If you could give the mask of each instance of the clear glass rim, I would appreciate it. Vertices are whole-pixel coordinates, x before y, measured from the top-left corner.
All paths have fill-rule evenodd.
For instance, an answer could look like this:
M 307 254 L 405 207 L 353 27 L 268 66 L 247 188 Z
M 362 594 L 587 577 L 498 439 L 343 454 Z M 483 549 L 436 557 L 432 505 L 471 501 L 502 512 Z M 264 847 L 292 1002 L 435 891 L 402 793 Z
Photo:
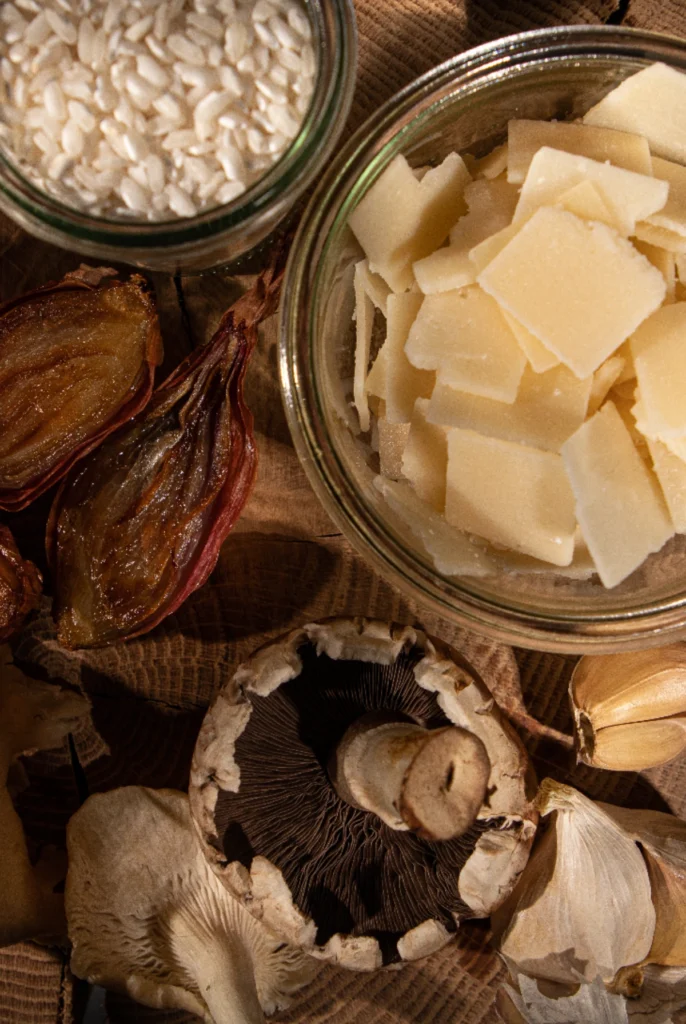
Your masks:
M 210 209 L 189 218 L 158 222 L 97 217 L 69 206 L 41 190 L 25 177 L 6 155 L 0 153 L 0 205 L 10 214 L 14 207 L 30 219 L 73 239 L 113 248 L 134 249 L 138 252 L 186 245 L 239 229 L 261 215 L 266 214 L 276 202 L 298 197 L 311 183 L 342 131 L 352 102 L 357 54 L 357 32 L 353 0 L 306 0 L 313 27 L 313 42 L 317 59 L 317 72 L 312 102 L 298 133 L 283 156 L 242 195 L 230 203 Z
M 511 66 L 579 55 L 587 59 L 610 56 L 668 61 L 686 68 L 686 41 L 662 34 L 611 26 L 573 26 L 525 32 L 486 44 L 447 61 L 414 81 L 379 109 L 353 136 L 329 167 L 305 211 L 291 250 L 281 304 L 279 366 L 283 399 L 294 444 L 307 475 L 322 504 L 357 551 L 407 594 L 440 615 L 509 643 L 560 653 L 604 652 L 633 649 L 664 643 L 686 634 L 686 593 L 637 607 L 598 613 L 558 613 L 483 597 L 461 580 L 440 576 L 394 533 L 362 496 L 339 457 L 327 426 L 325 412 L 315 381 L 311 339 L 315 330 L 317 283 L 330 236 L 348 193 L 366 188 L 370 159 L 444 97 L 462 89 L 467 92 L 485 78 L 506 76 Z

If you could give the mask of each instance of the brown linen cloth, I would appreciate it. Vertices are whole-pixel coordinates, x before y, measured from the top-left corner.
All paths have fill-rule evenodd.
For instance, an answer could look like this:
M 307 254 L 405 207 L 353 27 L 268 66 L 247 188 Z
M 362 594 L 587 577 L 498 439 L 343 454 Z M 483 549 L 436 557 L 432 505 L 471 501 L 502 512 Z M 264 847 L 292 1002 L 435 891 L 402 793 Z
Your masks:
M 264 639 L 305 621 L 334 614 L 364 614 L 420 624 L 463 650 L 492 682 L 504 681 L 519 669 L 531 712 L 561 729 L 570 728 L 565 693 L 573 659 L 510 649 L 458 629 L 405 600 L 352 552 L 312 494 L 293 450 L 280 401 L 276 370 L 276 331 L 273 319 L 264 330 L 248 375 L 247 398 L 255 416 L 261 463 L 257 485 L 236 531 L 227 541 L 211 581 L 152 635 L 117 647 L 68 657 L 56 647 L 46 608 L 19 643 L 18 655 L 83 686 L 93 701 L 93 723 L 76 734 L 74 747 L 90 792 L 131 784 L 186 788 L 192 747 L 205 709 L 226 676 Z M 619 23 L 682 34 L 686 31 L 686 5 L 680 0 L 457 0 L 356 0 L 360 41 L 359 76 L 350 127 L 355 127 L 396 90 L 424 71 L 467 48 L 507 34 L 551 25 Z M 420 964 L 368 977 L 326 967 L 289 1012 L 276 1018 L 287 1024 L 490 1024 L 498 1019 L 492 1003 L 502 969 L 488 947 L 485 925 L 466 926 L 458 942 Z M 27 943 L 0 951 L 0 1024 L 73 1024 L 81 1018 L 74 1005 L 83 1003 L 83 986 L 74 989 L 64 954 Z M 553 774 L 577 784 L 592 796 L 624 804 L 686 812 L 684 768 L 678 764 L 637 777 L 571 768 L 550 745 L 530 745 L 539 775 Z M 217 274 L 181 281 L 187 316 L 182 316 L 174 283 L 165 275 L 154 275 L 170 366 L 193 345 L 208 338 L 224 310 L 245 282 Z M 63 844 L 65 822 L 79 803 L 71 759 L 67 749 L 39 755 L 27 762 L 32 787 L 19 797 L 19 808 L 32 841 Z M 3 300 L 75 269 L 80 259 L 29 238 L 7 220 L 0 219 L 0 296 Z M 110 1024 L 191 1024 L 189 1014 L 147 1010 L 120 996 L 107 997 Z M 26 553 L 40 562 L 46 503 L 40 503 L 11 522 Z

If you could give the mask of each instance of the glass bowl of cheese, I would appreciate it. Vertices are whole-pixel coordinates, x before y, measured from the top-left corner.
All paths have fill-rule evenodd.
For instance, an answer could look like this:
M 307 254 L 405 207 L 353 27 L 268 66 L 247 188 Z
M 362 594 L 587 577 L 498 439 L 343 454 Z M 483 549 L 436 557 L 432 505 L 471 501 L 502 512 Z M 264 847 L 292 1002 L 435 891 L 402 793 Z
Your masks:
M 299 456 L 321 501 L 353 546 L 415 601 L 465 626 L 520 646 L 565 652 L 606 652 L 655 645 L 686 633 L 686 43 L 670 37 L 611 27 L 572 27 L 524 33 L 464 53 L 417 80 L 376 113 L 347 145 L 323 178 L 302 220 L 288 265 L 281 310 L 280 370 L 287 415 Z

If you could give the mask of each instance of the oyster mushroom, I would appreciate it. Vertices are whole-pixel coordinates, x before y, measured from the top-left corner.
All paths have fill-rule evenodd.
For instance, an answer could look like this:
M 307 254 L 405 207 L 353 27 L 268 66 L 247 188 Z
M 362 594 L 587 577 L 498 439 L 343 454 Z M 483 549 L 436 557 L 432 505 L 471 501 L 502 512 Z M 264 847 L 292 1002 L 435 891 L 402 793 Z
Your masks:
M 373 970 L 393 962 L 417 959 L 445 946 L 463 919 L 487 916 L 510 892 L 527 859 L 538 818 L 529 801 L 530 770 L 525 752 L 475 671 L 455 652 L 417 630 L 369 620 L 340 619 L 299 628 L 253 654 L 221 691 L 205 719 L 195 751 L 190 790 L 192 812 L 209 862 L 225 886 L 259 919 L 293 945 L 355 970 Z
M 86 698 L 62 687 L 27 679 L 12 662 L 9 647 L 0 648 L 0 946 L 9 945 L 24 939 L 63 935 L 65 930 L 63 896 L 54 892 L 56 884 L 64 879 L 64 861 L 46 851 L 35 865 L 31 863 L 20 818 L 14 808 L 8 786 L 11 772 L 19 756 L 59 746 L 65 737 L 88 711 L 90 705 Z
M 317 964 L 272 936 L 228 894 L 207 866 L 192 827 L 186 794 L 133 786 L 90 797 L 68 825 L 69 866 L 65 895 L 69 937 L 72 943 L 71 967 L 76 976 L 125 994 L 150 1007 L 184 1009 L 201 1017 L 209 1024 L 261 1024 L 264 1012 L 271 1013 L 288 1005 L 291 994 L 311 980 Z

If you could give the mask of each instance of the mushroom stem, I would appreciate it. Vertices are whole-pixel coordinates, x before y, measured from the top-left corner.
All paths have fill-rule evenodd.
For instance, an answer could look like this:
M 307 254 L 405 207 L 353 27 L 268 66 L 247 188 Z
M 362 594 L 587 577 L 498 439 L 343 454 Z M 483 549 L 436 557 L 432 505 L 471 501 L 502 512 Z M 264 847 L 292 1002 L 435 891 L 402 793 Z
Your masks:
M 410 830 L 429 840 L 450 840 L 464 833 L 475 820 L 484 801 L 491 768 L 485 746 L 479 738 L 465 729 L 453 726 L 429 730 L 406 718 L 371 713 L 359 719 L 348 729 L 339 743 L 331 762 L 330 777 L 339 796 L 352 806 L 374 813 L 390 828 L 403 831 Z
M 195 921 L 188 915 L 184 915 L 183 929 L 178 929 L 177 941 L 181 941 L 183 961 L 191 967 L 195 983 L 209 1012 L 207 1020 L 215 1024 L 264 1024 L 264 1014 L 259 1001 L 255 981 L 255 969 L 249 953 L 244 944 L 232 930 L 232 922 L 211 932 L 199 921 Z

